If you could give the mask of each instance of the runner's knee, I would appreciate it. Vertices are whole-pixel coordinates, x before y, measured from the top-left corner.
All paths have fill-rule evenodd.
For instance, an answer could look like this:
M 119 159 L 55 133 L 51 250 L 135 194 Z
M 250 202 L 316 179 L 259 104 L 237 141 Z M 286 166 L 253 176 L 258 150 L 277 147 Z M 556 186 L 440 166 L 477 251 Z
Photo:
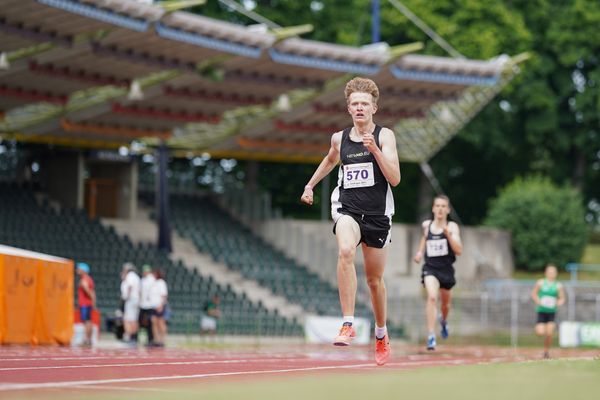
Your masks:
M 371 291 L 376 291 L 380 289 L 384 285 L 383 278 L 384 277 L 379 276 L 375 276 L 373 277 L 368 277 L 367 279 L 367 283 Z
M 355 247 L 348 245 L 340 245 L 339 251 L 338 254 L 338 258 L 342 261 L 346 262 L 350 261 L 351 263 L 354 259 L 355 255 Z

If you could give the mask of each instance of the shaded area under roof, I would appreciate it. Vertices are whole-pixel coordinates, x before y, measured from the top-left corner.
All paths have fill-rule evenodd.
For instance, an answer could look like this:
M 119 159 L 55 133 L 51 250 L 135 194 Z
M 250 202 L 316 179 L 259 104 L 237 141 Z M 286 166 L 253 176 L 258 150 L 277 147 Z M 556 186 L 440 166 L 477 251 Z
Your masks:
M 378 84 L 381 94 L 376 122 L 395 130 L 401 160 L 419 162 L 429 160 L 508 83 L 517 71 L 516 60 L 504 55 L 487 61 L 426 56 L 410 53 L 419 47 L 391 48 L 384 43 L 360 47 L 353 47 L 301 39 L 296 37 L 283 38 L 275 32 L 237 25 L 185 12 L 166 13 L 160 6 L 122 0 L 4 0 L 0 13 L 0 51 L 7 64 L 0 67 L 0 136 L 17 140 L 80 147 L 112 147 L 130 144 L 134 139 L 152 147 L 164 139 L 177 155 L 208 151 L 214 157 L 305 162 L 318 162 L 328 149 L 331 134 L 350 124 L 342 91 L 347 80 L 356 75 L 368 76 Z

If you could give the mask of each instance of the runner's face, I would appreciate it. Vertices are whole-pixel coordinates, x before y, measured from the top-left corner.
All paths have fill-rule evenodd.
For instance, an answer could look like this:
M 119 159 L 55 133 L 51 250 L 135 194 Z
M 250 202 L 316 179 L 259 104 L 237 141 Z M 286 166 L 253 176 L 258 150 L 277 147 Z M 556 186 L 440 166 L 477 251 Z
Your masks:
M 556 267 L 547 267 L 545 271 L 545 275 L 547 279 L 552 280 L 556 279 L 557 275 L 557 271 Z
M 373 99 L 371 94 L 363 92 L 355 92 L 350 94 L 348 98 L 348 113 L 352 116 L 353 122 L 363 123 L 367 123 L 372 121 L 373 116 L 377 110 L 377 105 L 373 104 Z
M 437 219 L 446 219 L 450 211 L 449 205 L 447 201 L 444 199 L 437 198 L 439 199 L 435 199 L 432 209 L 433 216 Z

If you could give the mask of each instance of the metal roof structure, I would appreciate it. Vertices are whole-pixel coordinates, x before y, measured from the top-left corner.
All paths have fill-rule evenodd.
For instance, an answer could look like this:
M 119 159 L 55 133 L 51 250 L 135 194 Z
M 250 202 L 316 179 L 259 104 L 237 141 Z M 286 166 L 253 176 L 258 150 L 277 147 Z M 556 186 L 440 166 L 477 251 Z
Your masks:
M 152 146 L 163 140 L 177 154 L 208 152 L 214 157 L 305 162 L 318 162 L 327 151 L 332 133 L 350 124 L 343 92 L 346 81 L 357 75 L 369 77 L 377 83 L 381 92 L 376 122 L 395 130 L 400 158 L 404 161 L 423 162 L 431 158 L 483 107 L 507 84 L 517 71 L 515 58 L 504 56 L 485 61 L 437 57 L 413 54 L 423 46 L 417 43 L 392 48 L 384 43 L 360 47 L 353 47 L 301 39 L 294 35 L 295 29 L 270 30 L 262 26 L 241 26 L 181 11 L 169 12 L 158 5 L 126 0 L 3 0 L 0 10 L 0 136 L 23 141 L 82 147 L 115 148 L 136 141 Z

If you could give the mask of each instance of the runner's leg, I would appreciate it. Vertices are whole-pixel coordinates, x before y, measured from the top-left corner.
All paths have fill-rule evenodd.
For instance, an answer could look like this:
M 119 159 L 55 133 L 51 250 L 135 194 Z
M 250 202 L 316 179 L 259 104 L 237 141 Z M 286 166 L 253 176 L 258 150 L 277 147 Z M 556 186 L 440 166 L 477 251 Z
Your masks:
M 336 226 L 336 237 L 338 245 L 338 254 L 337 273 L 340 301 L 343 316 L 354 316 L 357 281 L 356 272 L 354 262 L 356 247 L 360 240 L 360 229 L 358 223 L 351 217 L 347 215 L 342 215 L 338 220 Z

